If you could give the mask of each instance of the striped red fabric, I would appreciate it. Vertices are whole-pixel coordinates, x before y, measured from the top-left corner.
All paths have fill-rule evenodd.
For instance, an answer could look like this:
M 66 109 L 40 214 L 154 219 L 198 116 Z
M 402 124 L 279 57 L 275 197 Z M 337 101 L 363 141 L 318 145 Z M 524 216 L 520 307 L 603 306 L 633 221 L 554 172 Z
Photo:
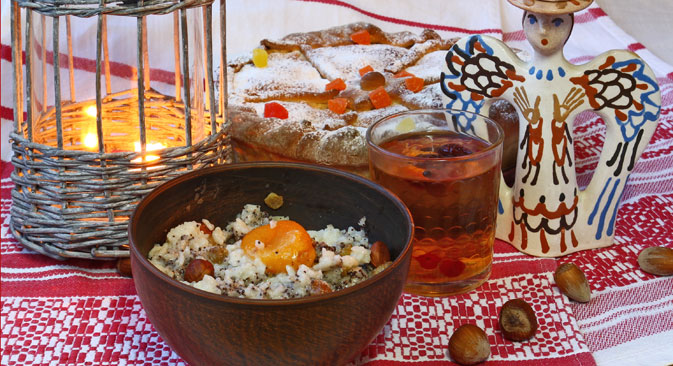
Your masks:
M 419 28 L 423 29 L 424 28 L 436 30 L 467 34 L 487 34 L 492 33 L 497 34 L 501 34 L 503 30 L 494 28 L 490 29 L 469 29 L 451 26 L 432 24 L 412 21 L 381 15 L 374 12 L 368 11 L 345 1 L 333 0 L 300 0 L 298 1 L 310 2 L 314 2 L 348 8 L 368 17 L 390 23 Z
M 491 355 L 486 365 L 532 365 L 673 364 L 673 277 L 657 277 L 639 270 L 636 257 L 643 248 L 655 245 L 673 247 L 673 118 L 673 72 L 671 66 L 658 73 L 663 105 L 659 126 L 631 176 L 619 212 L 615 244 L 606 248 L 581 252 L 557 259 L 534 258 L 520 253 L 504 242 L 496 242 L 492 278 L 472 293 L 445 298 L 429 298 L 406 294 L 401 298 L 393 315 L 380 334 L 352 361 L 352 365 L 386 366 L 391 365 L 449 365 L 448 340 L 455 328 L 466 323 L 476 324 L 486 331 L 491 347 Z M 185 365 L 184 361 L 166 345 L 147 318 L 130 279 L 119 276 L 111 262 L 78 260 L 56 261 L 25 249 L 12 237 L 9 225 L 13 166 L 2 161 L 0 189 L 1 238 L 0 243 L 0 280 L 2 292 L 2 365 Z M 364 1 L 302 0 L 330 11 L 349 11 L 362 20 L 407 27 L 413 31 L 430 28 L 455 36 L 479 33 L 498 36 L 518 47 L 526 41 L 522 31 L 485 26 L 476 29 L 433 22 L 423 22 L 366 7 Z M 574 129 L 576 165 L 580 186 L 588 184 L 603 144 L 605 124 L 597 114 L 585 113 L 577 119 Z M 498 312 L 503 302 L 516 297 L 523 298 L 533 306 L 540 324 L 536 337 L 526 342 L 509 342 L 502 337 L 497 324 Z M 593 290 L 592 300 L 586 304 L 573 303 L 561 294 L 553 282 L 553 271 L 559 263 L 575 261 L 585 272 Z M 598 37 L 615 38 L 615 34 L 606 35 L 604 28 L 614 26 L 605 12 L 594 5 L 576 16 L 576 25 Z M 624 38 L 621 47 L 643 54 L 649 51 L 631 38 Z M 576 63 L 590 61 L 594 56 L 578 47 L 570 57 Z M 5 68 L 11 59 L 11 48 L 3 43 L 0 47 L 0 61 Z M 13 120 L 13 110 L 4 97 L 0 110 L 2 119 Z M 79 72 L 92 72 L 92 60 L 81 59 L 75 64 Z M 153 69 L 152 80 L 170 80 L 171 72 Z M 124 64 L 114 75 L 125 77 Z M 660 350 L 647 353 L 643 345 Z
M 132 79 L 134 71 L 132 66 L 116 62 L 110 62 L 110 75 L 126 79 Z M 73 65 L 74 69 L 91 73 L 96 73 L 96 60 L 74 56 L 73 59 Z M 153 68 L 150 71 L 150 78 L 155 81 L 166 83 L 172 85 L 174 84 L 174 73 L 169 71 Z M 12 61 L 11 48 L 9 45 L 0 45 L 0 59 L 10 62 Z M 45 54 L 45 60 L 48 65 L 53 65 L 53 52 L 48 50 Z M 59 53 L 59 63 L 62 65 L 68 65 L 68 56 L 64 53 Z M 40 48 L 38 44 L 36 54 L 41 57 Z M 22 54 L 23 59 L 21 62 L 25 64 L 25 51 Z

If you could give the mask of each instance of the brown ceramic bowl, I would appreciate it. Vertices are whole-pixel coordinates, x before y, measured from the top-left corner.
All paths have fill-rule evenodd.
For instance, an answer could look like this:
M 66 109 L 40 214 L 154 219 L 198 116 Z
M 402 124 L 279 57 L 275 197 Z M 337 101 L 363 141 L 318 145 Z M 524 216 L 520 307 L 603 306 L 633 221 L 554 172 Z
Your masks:
M 166 343 L 190 365 L 339 365 L 349 361 L 366 347 L 381 330 L 393 312 L 401 295 L 409 267 L 413 229 L 412 219 L 407 209 L 396 196 L 372 182 L 356 175 L 313 165 L 277 162 L 237 164 L 207 168 L 188 173 L 158 187 L 139 203 L 129 225 L 133 277 L 137 291 L 148 317 Z M 286 215 L 310 229 L 322 229 L 328 224 L 341 228 L 356 226 L 362 216 L 366 216 L 366 225 L 370 241 L 383 240 L 389 247 L 393 264 L 382 272 L 354 286 L 328 294 L 289 300 L 257 300 L 236 298 L 204 292 L 169 278 L 157 269 L 145 258 L 154 243 L 163 243 L 169 229 L 186 221 L 207 218 L 216 225 L 223 227 L 248 203 L 264 205 L 263 200 L 270 191 L 284 196 L 285 204 L 273 214 Z

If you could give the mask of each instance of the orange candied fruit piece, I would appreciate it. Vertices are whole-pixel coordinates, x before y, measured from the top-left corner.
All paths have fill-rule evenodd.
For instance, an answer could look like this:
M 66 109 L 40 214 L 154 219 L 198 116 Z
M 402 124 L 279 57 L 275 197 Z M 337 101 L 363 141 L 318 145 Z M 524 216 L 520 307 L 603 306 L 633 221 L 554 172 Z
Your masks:
M 372 66 L 368 65 L 364 67 L 360 69 L 359 68 L 359 72 L 360 76 L 364 76 L 365 74 L 369 72 L 373 72 L 374 70 Z
M 391 105 L 392 101 L 390 97 L 383 86 L 381 86 L 369 93 L 369 98 L 376 109 L 383 108 Z
M 280 104 L 276 102 L 270 102 L 265 104 L 264 109 L 264 118 L 271 118 L 273 117 L 281 119 L 287 119 L 289 115 L 287 109 Z
M 313 246 L 313 241 L 307 232 L 301 225 L 294 221 L 287 220 L 276 221 L 273 227 L 269 224 L 255 228 L 243 237 L 241 244 L 241 248 L 250 256 L 254 258 L 259 258 L 266 266 L 267 272 L 273 274 L 286 273 L 286 266 L 289 265 L 296 270 L 302 264 L 312 267 L 316 256 L 315 250 Z
M 410 77 L 414 77 L 415 75 L 405 70 L 403 70 L 395 74 L 394 75 L 395 78 Z
M 342 114 L 346 111 L 348 104 L 348 100 L 345 98 L 335 98 L 328 100 L 328 109 L 337 114 Z
M 418 77 L 413 76 L 408 78 L 405 81 L 406 88 L 411 91 L 415 93 L 416 93 L 422 89 L 424 85 L 424 81 L 423 79 Z
M 370 33 L 366 30 L 361 30 L 351 34 L 350 38 L 354 43 L 362 45 L 367 45 L 371 44 L 371 37 Z
M 325 90 L 327 91 L 332 90 L 336 90 L 340 91 L 345 90 L 347 86 L 343 79 L 339 78 L 337 78 L 327 84 L 326 85 Z

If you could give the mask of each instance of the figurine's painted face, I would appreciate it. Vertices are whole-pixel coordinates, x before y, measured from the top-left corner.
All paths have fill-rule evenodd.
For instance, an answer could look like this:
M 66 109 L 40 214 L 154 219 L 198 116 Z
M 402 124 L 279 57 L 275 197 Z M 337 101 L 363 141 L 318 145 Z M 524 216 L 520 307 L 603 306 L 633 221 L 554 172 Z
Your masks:
M 522 22 L 524 32 L 528 40 L 536 52 L 545 55 L 551 54 L 561 49 L 569 37 L 574 23 L 574 18 L 572 14 L 547 15 L 529 12 L 525 11 Z

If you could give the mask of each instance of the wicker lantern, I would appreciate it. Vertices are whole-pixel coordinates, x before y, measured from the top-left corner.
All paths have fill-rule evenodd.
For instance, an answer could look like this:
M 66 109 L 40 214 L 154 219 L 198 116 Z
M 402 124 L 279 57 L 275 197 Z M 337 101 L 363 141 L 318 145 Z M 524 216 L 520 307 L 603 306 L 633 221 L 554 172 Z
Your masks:
M 14 65 L 15 129 L 11 135 L 14 168 L 10 227 L 15 238 L 24 246 L 54 258 L 110 259 L 128 256 L 127 226 L 129 217 L 140 199 L 158 185 L 189 170 L 230 162 L 232 153 L 226 118 L 226 78 L 213 69 L 212 0 L 12 0 L 12 45 Z M 220 38 L 224 39 L 226 5 L 223 0 L 220 9 Z M 221 64 L 226 57 L 224 44 L 216 54 Z M 25 52 L 25 68 L 21 63 Z

